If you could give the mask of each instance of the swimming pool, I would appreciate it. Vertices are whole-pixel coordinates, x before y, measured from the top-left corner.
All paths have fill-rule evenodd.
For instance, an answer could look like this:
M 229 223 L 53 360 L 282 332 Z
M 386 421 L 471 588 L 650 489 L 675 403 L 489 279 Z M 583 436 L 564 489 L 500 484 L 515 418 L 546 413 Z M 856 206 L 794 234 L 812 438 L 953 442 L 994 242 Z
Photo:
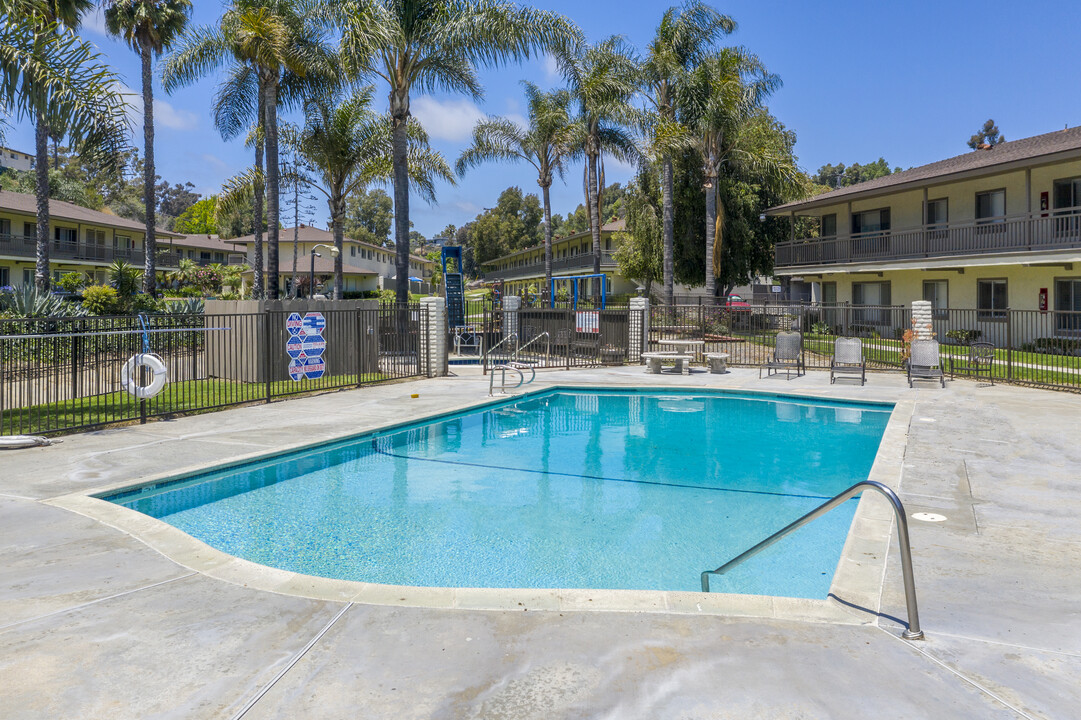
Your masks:
M 226 553 L 284 570 L 339 579 L 414 586 L 698 590 L 700 571 L 715 567 L 850 485 L 867 478 L 890 413 L 890 405 L 829 402 L 788 397 L 734 393 L 556 389 L 517 398 L 483 408 L 253 463 L 108 495 L 105 499 L 160 519 Z M 856 506 L 852 500 L 711 584 L 714 591 L 825 598 Z

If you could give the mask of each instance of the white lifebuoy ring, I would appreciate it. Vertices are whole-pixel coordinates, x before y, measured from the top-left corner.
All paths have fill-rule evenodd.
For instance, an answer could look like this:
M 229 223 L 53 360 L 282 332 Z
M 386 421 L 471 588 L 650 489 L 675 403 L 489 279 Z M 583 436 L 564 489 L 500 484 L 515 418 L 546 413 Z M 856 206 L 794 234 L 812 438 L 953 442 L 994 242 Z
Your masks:
M 121 371 L 121 383 L 130 394 L 139 399 L 148 399 L 153 397 L 161 391 L 167 381 L 167 369 L 162 359 L 156 355 L 140 353 L 133 356 L 126 362 Z M 137 381 L 138 369 L 144 367 L 151 371 L 153 378 L 147 386 L 140 386 Z

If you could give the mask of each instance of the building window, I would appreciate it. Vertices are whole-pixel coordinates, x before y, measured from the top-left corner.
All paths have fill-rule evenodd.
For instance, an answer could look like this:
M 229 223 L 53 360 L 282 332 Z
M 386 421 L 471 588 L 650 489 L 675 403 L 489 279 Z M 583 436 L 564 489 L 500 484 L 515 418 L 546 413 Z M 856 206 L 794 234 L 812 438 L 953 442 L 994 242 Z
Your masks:
M 34 272 L 32 269 L 23 269 L 23 285 L 28 286 L 34 285 L 34 279 L 35 281 Z
M 854 306 L 863 306 L 864 310 L 858 307 L 854 310 L 854 320 L 857 324 L 879 326 L 890 325 L 890 318 L 891 286 L 889 281 L 883 282 L 860 282 L 852 284 L 852 301 Z
M 1071 179 L 1065 179 L 1055 180 L 1053 184 L 1053 202 L 1055 210 L 1068 210 L 1076 212 L 1080 209 L 1081 203 L 1081 178 L 1073 178 Z
M 822 304 L 827 305 L 837 305 L 837 283 L 832 281 L 830 282 L 823 282 L 821 285 L 822 294 L 821 299 Z
M 832 214 L 822 215 L 820 222 L 820 236 L 826 238 L 835 237 L 837 234 L 837 217 L 836 213 L 830 213 Z
M 35 239 L 37 231 L 36 224 L 31 222 L 25 222 L 23 228 L 23 233 L 25 238 L 31 239 Z
M 0 267 L 0 287 L 6 287 L 10 285 L 10 275 L 9 268 L 5 267 Z
M 11 228 L 10 225 L 10 220 L 4 219 L 0 219 L 0 236 L 6 236 L 10 235 Z
M 1005 223 L 1006 205 L 1005 189 L 976 193 L 975 204 L 975 216 L 978 224 L 988 224 Z
M 351 245 L 350 250 L 350 254 L 353 258 L 354 257 L 356 256 L 356 247 Z
M 87 244 L 104 245 L 105 243 L 105 236 L 106 234 L 104 230 L 87 229 L 85 233 L 85 239 Z
M 1007 283 L 1005 279 L 977 280 L 977 317 L 984 320 L 1005 319 L 1008 305 Z
M 130 236 L 114 236 L 113 245 L 116 250 L 130 250 L 132 247 L 132 242 Z
M 58 227 L 54 229 L 54 238 L 56 241 L 74 244 L 77 243 L 77 233 L 75 229 L 69 228 Z
M 880 209 L 853 213 L 852 218 L 852 232 L 854 236 L 863 233 L 869 233 L 884 232 L 890 230 L 890 208 Z
M 923 300 L 931 302 L 933 310 L 933 314 L 935 318 L 943 319 L 947 317 L 948 299 L 948 280 L 925 280 L 923 283 Z
M 925 214 L 925 223 L 931 229 L 944 228 L 948 220 L 948 201 L 945 197 L 939 199 L 929 200 L 926 205 Z
M 1055 281 L 1056 332 L 1073 335 L 1081 334 L 1081 279 L 1061 279 Z M 6 284 L 0 281 L 0 285 Z

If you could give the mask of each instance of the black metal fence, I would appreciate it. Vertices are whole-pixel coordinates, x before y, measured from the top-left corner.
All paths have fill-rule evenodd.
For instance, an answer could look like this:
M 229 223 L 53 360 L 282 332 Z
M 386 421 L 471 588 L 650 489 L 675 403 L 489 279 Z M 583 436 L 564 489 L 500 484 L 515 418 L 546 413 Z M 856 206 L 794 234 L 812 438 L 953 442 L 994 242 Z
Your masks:
M 483 368 L 485 373 L 494 366 L 512 361 L 528 363 L 538 368 L 563 368 L 614 365 L 640 361 L 641 348 L 631 342 L 632 324 L 643 327 L 645 311 L 623 308 L 602 310 L 576 310 L 553 308 L 524 308 L 516 311 L 492 310 L 487 313 L 484 325 L 483 344 L 484 351 Z
M 418 306 L 385 305 L 376 309 L 322 310 L 322 319 L 310 334 L 285 312 L 200 315 L 161 315 L 137 316 L 0 320 L 0 435 L 57 433 L 155 417 L 212 410 L 228 406 L 419 376 L 419 341 L 425 310 Z M 157 355 L 166 367 L 168 382 L 153 397 L 137 398 L 138 389 L 124 386 L 122 370 L 134 356 L 146 352 Z M 151 379 L 150 371 L 130 365 L 133 384 L 144 387 Z
M 694 304 L 669 306 L 651 305 L 649 350 L 669 350 L 666 340 L 703 340 L 705 352 L 729 353 L 729 364 L 736 366 L 756 366 L 765 362 L 772 353 L 778 331 L 800 331 L 803 337 L 804 360 L 808 368 L 829 369 L 837 337 L 860 337 L 863 341 L 863 351 L 869 366 L 881 369 L 903 369 L 907 355 L 905 333 L 912 329 L 911 310 L 906 306 L 825 305 L 793 303 L 732 307 Z M 986 342 L 994 346 L 990 373 L 993 380 L 1064 389 L 1081 389 L 1081 312 L 1015 310 L 935 309 L 932 330 L 940 345 L 944 371 L 967 364 L 974 343 Z

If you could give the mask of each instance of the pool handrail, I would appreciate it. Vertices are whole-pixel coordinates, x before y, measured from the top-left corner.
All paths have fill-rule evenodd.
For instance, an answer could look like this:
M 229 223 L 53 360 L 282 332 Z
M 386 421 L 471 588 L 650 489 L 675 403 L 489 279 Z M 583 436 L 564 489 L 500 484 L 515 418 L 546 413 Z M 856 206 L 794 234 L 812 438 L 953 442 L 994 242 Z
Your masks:
M 880 493 L 890 502 L 897 522 L 899 546 L 908 617 L 908 628 L 903 631 L 902 638 L 910 640 L 924 639 L 924 633 L 920 627 L 911 556 L 907 519 L 903 504 L 892 489 L 880 482 L 867 480 L 857 483 L 719 567 L 715 570 L 704 570 L 701 575 L 702 591 L 709 593 L 709 575 L 722 574 L 756 555 L 797 529 L 826 513 L 867 489 L 871 489 Z
M 512 370 L 518 373 L 519 377 L 518 383 L 510 389 L 515 389 L 522 386 L 526 381 L 519 363 L 511 363 L 509 364 L 502 364 L 494 366 L 490 375 L 489 397 L 494 396 L 494 378 L 497 370 L 501 372 L 501 394 L 506 394 L 506 370 Z M 530 382 L 535 378 L 535 369 Z

